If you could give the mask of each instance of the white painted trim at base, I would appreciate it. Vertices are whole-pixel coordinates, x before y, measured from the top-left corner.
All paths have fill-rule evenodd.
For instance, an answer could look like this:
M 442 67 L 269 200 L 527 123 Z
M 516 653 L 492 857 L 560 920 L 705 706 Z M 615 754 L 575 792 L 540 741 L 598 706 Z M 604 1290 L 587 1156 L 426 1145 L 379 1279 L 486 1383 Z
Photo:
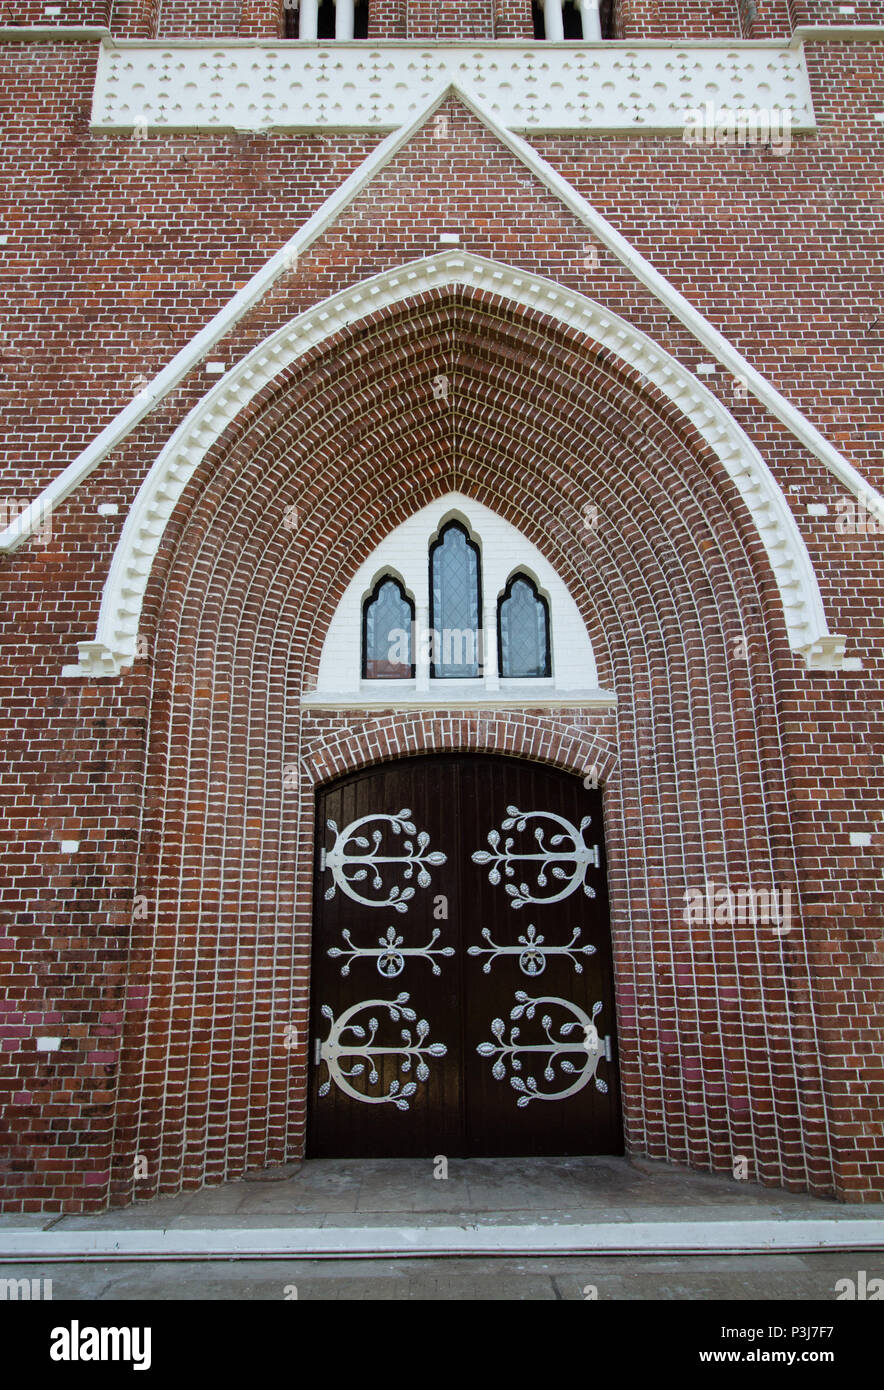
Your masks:
M 875 1251 L 884 1249 L 884 1220 L 825 1218 L 799 1219 L 782 1218 L 757 1220 L 665 1221 L 631 1221 L 579 1224 L 409 1226 L 252 1228 L 179 1230 L 174 1229 L 49 1232 L 15 1231 L 0 1234 L 0 1261 L 12 1263 L 99 1260 L 266 1260 L 284 1258 L 314 1259 L 484 1256 L 489 1257 L 555 1255 L 599 1256 L 794 1253 L 817 1251 Z

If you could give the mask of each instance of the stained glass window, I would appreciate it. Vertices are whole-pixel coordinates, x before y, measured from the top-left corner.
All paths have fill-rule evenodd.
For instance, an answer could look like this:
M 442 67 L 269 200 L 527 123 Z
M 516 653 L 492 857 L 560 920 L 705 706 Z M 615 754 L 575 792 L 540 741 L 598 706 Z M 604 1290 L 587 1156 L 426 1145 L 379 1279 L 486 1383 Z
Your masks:
M 500 601 L 498 609 L 499 668 L 500 676 L 519 678 L 543 677 L 551 675 L 548 605 L 538 593 L 536 585 L 526 575 L 517 574 L 510 581 Z
M 412 648 L 414 608 L 399 582 L 391 577 L 381 578 L 365 603 L 363 611 L 363 679 L 407 679 L 414 676 L 413 652 Z
M 481 591 L 479 551 L 461 524 L 452 522 L 446 525 L 430 549 L 431 637 L 431 676 L 438 678 L 473 679 L 479 677 L 481 662 Z

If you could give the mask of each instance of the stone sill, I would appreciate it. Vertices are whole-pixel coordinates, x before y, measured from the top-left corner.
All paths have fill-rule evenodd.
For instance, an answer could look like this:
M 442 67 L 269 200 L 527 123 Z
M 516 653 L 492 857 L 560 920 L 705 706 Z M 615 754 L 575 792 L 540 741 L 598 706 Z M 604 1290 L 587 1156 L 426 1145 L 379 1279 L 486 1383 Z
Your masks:
M 351 50 L 360 52 L 388 50 L 478 50 L 496 53 L 504 49 L 541 54 L 545 52 L 573 52 L 614 50 L 622 53 L 633 49 L 662 51 L 708 49 L 728 52 L 738 49 L 752 51 L 770 49 L 781 52 L 788 50 L 791 41 L 787 38 L 745 39 L 653 39 L 549 42 L 544 40 L 532 41 L 521 39 L 481 40 L 469 39 L 396 39 L 390 38 L 342 40 L 311 40 L 251 37 L 189 38 L 154 39 L 116 38 L 108 30 L 92 29 L 92 33 L 105 33 L 107 45 L 120 50 L 150 48 L 156 49 L 187 48 L 217 49 L 228 48 L 278 48 L 288 53 L 298 50 Z M 827 26 L 812 26 L 807 32 L 825 30 Z M 41 26 L 40 32 L 51 32 L 50 26 Z
M 462 687 L 448 687 L 445 691 L 372 693 L 358 692 L 310 692 L 302 697 L 301 706 L 307 710 L 360 710 L 364 709 L 402 711 L 414 709 L 435 710 L 445 713 L 455 710 L 514 708 L 522 709 L 573 708 L 608 710 L 617 706 L 616 694 L 599 689 L 566 691 L 547 688 L 542 690 L 525 687 L 506 687 L 496 691 L 484 689 L 479 693 Z
M 800 26 L 794 31 L 790 44 L 792 48 L 801 47 L 804 43 L 831 42 L 884 42 L 884 25 L 825 24 Z
M 34 25 L 36 26 L 0 26 L 0 42 L 39 42 L 49 40 L 58 40 L 69 42 L 96 40 L 114 43 L 113 37 L 107 28 L 96 26 Z

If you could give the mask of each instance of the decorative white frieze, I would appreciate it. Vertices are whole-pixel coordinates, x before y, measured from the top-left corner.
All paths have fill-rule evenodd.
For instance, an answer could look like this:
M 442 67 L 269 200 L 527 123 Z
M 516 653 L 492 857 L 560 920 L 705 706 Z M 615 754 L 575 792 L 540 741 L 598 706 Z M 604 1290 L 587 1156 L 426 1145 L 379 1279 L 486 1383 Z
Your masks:
M 695 111 L 789 112 L 791 130 L 814 129 L 815 121 L 803 50 L 782 44 L 643 44 L 607 43 L 599 45 L 499 44 L 480 46 L 405 43 L 376 45 L 363 42 L 323 44 L 167 43 L 106 40 L 100 50 L 92 107 L 92 128 L 134 130 L 139 136 L 153 130 L 394 130 L 409 121 L 452 83 L 483 102 L 502 124 L 515 131 L 682 132 Z

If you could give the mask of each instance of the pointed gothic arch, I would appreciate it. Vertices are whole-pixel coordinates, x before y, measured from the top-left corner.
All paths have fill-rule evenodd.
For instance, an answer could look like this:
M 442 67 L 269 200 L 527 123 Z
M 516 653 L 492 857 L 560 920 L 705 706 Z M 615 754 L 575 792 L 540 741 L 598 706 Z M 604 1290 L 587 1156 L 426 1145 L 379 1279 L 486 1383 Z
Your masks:
M 148 577 L 167 525 L 186 487 L 211 449 L 256 398 L 302 358 L 344 329 L 356 330 L 366 314 L 392 309 L 415 296 L 461 286 L 499 296 L 519 308 L 538 311 L 624 362 L 671 401 L 716 455 L 748 508 L 777 581 L 792 649 L 812 664 L 836 664 L 843 653 L 843 640 L 831 637 L 809 554 L 781 489 L 754 444 L 718 398 L 671 355 L 625 321 L 583 295 L 497 263 L 459 251 L 439 255 L 380 274 L 358 286 L 339 293 L 280 328 L 233 367 L 184 419 L 156 460 L 137 495 L 123 527 L 106 582 L 94 638 L 79 644 L 79 663 L 65 671 L 67 675 L 114 676 L 134 660 L 140 613 Z

